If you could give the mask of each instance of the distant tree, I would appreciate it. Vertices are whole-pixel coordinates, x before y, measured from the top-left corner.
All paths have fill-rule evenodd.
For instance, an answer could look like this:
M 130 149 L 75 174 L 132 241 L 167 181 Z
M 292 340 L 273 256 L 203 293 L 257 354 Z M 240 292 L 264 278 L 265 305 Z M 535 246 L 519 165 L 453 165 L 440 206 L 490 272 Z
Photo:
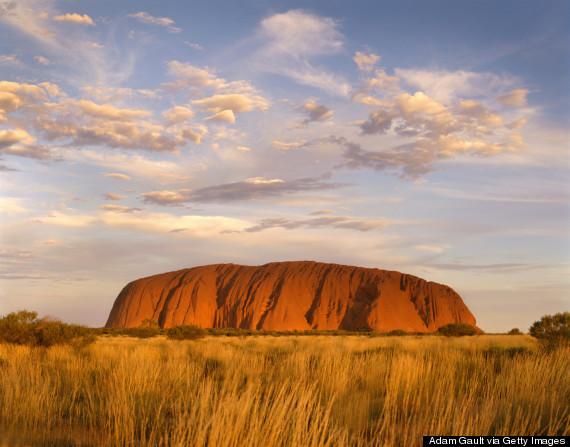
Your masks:
M 508 335 L 522 335 L 522 332 L 517 328 L 512 328 L 508 333 Z
M 155 320 L 151 319 L 144 319 L 141 324 L 140 326 L 143 327 L 158 328 L 160 327 L 158 323 Z
M 449 336 L 470 336 L 475 335 L 479 332 L 477 330 L 474 326 L 464 323 L 450 323 L 445 325 L 438 328 L 438 333 L 442 335 Z
M 532 325 L 529 330 L 530 335 L 551 346 L 562 344 L 570 344 L 570 312 L 564 312 L 551 315 L 546 315 Z

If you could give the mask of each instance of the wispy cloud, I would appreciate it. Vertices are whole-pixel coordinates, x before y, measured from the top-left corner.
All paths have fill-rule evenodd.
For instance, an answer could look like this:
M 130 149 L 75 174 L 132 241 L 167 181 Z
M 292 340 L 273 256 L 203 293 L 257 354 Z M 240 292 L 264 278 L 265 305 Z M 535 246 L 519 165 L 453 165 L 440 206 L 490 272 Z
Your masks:
M 259 232 L 267 229 L 279 227 L 287 229 L 307 228 L 310 229 L 335 228 L 350 229 L 365 232 L 382 229 L 384 229 L 387 225 L 383 218 L 359 218 L 347 216 L 324 216 L 322 217 L 298 220 L 294 220 L 287 218 L 273 218 L 263 219 L 259 221 L 258 225 L 247 228 L 243 231 L 250 232 Z
M 128 17 L 132 17 L 145 24 L 166 27 L 169 33 L 181 33 L 182 29 L 174 26 L 174 20 L 166 17 L 155 17 L 146 12 L 143 11 L 132 14 L 129 14 Z
M 155 191 L 141 194 L 145 203 L 164 205 L 180 205 L 191 202 L 200 203 L 218 203 L 270 199 L 285 195 L 303 192 L 328 190 L 343 187 L 347 184 L 327 182 L 329 175 L 318 177 L 306 178 L 287 181 L 280 179 L 266 179 L 262 177 L 250 178 L 243 181 L 218 185 L 195 190 L 182 189 L 175 191 Z
M 477 97 L 488 96 L 493 92 L 508 89 L 520 82 L 516 77 L 507 74 L 499 75 L 489 72 L 474 72 L 462 70 L 454 71 L 450 71 L 443 69 L 434 70 L 416 69 L 409 69 L 395 68 L 395 74 L 411 86 L 423 92 L 439 101 L 447 103 L 455 100 L 459 97 Z
M 338 54 L 342 49 L 344 38 L 338 29 L 339 25 L 334 19 L 320 16 L 301 10 L 291 10 L 287 12 L 270 16 L 261 21 L 258 33 L 258 38 L 262 45 L 254 56 L 255 64 L 259 69 L 288 77 L 298 83 L 315 87 L 323 90 L 332 95 L 346 95 L 349 91 L 349 86 L 343 78 L 323 68 L 314 65 L 313 60 L 321 56 Z

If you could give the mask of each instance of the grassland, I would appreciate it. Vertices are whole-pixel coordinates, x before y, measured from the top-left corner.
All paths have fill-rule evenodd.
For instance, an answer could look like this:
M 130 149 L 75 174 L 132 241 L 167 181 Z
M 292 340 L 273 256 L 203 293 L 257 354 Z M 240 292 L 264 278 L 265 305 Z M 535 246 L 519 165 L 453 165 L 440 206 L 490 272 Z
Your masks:
M 421 435 L 555 435 L 570 435 L 570 348 L 543 351 L 529 335 L 449 338 L 437 336 L 419 337 L 324 337 L 208 337 L 195 341 L 172 341 L 162 337 L 144 340 L 121 337 L 100 337 L 96 343 L 80 348 L 64 345 L 41 348 L 0 344 L 0 446 L 88 446 L 270 446 L 421 445 Z

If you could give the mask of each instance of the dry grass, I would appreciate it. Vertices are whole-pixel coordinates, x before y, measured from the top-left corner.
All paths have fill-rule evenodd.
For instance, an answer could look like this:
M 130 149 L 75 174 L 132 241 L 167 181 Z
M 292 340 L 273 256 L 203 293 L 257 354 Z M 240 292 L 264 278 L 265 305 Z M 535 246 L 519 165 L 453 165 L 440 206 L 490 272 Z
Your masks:
M 0 446 L 36 445 L 173 446 L 270 446 L 421 445 L 421 435 L 570 435 L 570 349 L 543 352 L 529 336 L 482 336 L 456 339 L 439 337 L 380 337 L 293 337 L 207 338 L 197 341 L 170 341 L 163 338 L 144 340 L 101 337 L 95 344 L 80 350 L 60 345 L 48 349 L 0 344 Z

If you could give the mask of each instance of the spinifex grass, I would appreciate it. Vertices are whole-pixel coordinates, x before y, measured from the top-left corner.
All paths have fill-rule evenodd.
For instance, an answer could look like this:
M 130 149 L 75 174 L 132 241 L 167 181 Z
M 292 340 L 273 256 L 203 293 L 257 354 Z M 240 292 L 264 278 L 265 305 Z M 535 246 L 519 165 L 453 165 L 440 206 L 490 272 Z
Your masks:
M 196 341 L 144 340 L 102 337 L 95 344 L 79 350 L 66 345 L 47 348 L 0 345 L 0 445 L 16 445 L 261 446 L 421 445 L 421 435 L 503 435 L 570 434 L 570 349 L 542 351 L 529 336 L 482 336 L 466 338 L 420 337 L 375 338 L 357 337 L 292 337 L 208 338 Z

